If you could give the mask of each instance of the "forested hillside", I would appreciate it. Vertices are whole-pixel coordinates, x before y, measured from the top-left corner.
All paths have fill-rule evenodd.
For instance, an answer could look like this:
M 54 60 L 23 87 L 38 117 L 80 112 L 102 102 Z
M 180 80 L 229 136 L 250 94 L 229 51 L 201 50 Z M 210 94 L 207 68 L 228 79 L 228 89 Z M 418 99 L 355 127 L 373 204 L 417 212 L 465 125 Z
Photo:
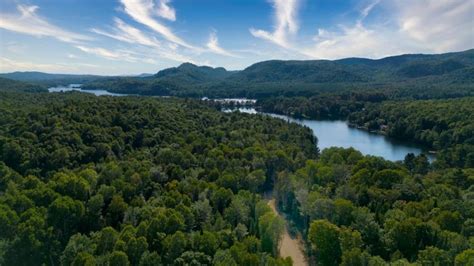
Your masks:
M 474 74 L 474 49 L 462 52 L 436 55 L 402 55 L 375 60 L 367 59 L 351 58 L 332 61 L 326 60 L 284 61 L 276 60 L 259 62 L 241 71 L 230 72 L 222 68 L 199 67 L 188 63 L 183 64 L 178 67 L 163 70 L 153 77 L 141 78 L 114 78 L 87 83 L 84 88 L 89 89 L 105 89 L 112 92 L 149 95 L 168 95 L 192 97 L 234 97 L 265 98 L 279 96 L 316 96 L 324 93 L 373 92 L 384 93 L 387 97 L 408 98 L 440 98 L 465 96 L 474 94 L 473 80 Z
M 290 261 L 277 258 L 276 247 L 283 222 L 272 213 L 260 193 L 271 188 L 278 171 L 291 171 L 303 166 L 306 159 L 317 156 L 316 141 L 308 129 L 267 117 L 238 114 L 226 114 L 208 108 L 195 101 L 173 100 L 161 100 L 150 98 L 97 97 L 78 93 L 60 94 L 33 94 L 0 92 L 0 235 L 0 265 L 129 265 L 187 264 L 246 265 L 289 265 Z

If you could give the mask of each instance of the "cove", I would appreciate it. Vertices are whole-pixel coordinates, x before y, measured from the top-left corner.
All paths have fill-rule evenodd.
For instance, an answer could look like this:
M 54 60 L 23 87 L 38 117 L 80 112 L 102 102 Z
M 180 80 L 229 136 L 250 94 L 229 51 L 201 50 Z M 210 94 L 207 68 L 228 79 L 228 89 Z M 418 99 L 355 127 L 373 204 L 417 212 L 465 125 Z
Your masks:
M 277 118 L 302 125 L 310 128 L 318 139 L 318 146 L 321 151 L 326 148 L 333 147 L 340 147 L 347 148 L 352 147 L 365 155 L 380 156 L 387 160 L 394 161 L 403 160 L 408 153 L 412 153 L 416 155 L 423 153 L 428 157 L 431 162 L 435 157 L 427 152 L 427 150 L 420 146 L 409 142 L 398 141 L 383 135 L 373 133 L 360 129 L 349 127 L 345 121 L 335 120 L 322 120 L 296 119 L 288 116 L 269 113 L 262 113 L 253 108 L 239 108 L 237 109 L 225 109 L 224 112 L 238 111 L 243 113 L 268 115 Z

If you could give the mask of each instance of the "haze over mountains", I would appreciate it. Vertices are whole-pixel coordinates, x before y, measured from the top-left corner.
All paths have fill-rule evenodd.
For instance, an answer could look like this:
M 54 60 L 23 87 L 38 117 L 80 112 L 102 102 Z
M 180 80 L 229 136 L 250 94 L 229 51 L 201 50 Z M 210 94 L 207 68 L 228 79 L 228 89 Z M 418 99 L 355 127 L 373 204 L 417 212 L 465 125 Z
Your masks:
M 109 77 L 90 75 L 75 75 L 49 74 L 38 72 L 19 72 L 0 74 L 0 77 L 23 81 L 53 84 L 84 83 L 84 89 L 105 89 L 113 92 L 149 95 L 168 95 L 198 97 L 211 95 L 215 97 L 232 96 L 261 97 L 271 95 L 285 95 L 289 96 L 306 95 L 328 92 L 343 91 L 349 88 L 353 89 L 370 87 L 374 89 L 394 89 L 401 90 L 408 89 L 422 93 L 424 89 L 440 90 L 441 93 L 473 95 L 472 83 L 474 79 L 474 49 L 466 51 L 433 55 L 411 54 L 388 57 L 380 59 L 348 58 L 337 60 L 316 60 L 292 61 L 275 60 L 265 61 L 254 64 L 240 71 L 228 71 L 221 67 L 214 68 L 206 66 L 199 66 L 189 63 L 184 63 L 179 66 L 162 70 L 153 75 L 143 75 L 135 77 Z

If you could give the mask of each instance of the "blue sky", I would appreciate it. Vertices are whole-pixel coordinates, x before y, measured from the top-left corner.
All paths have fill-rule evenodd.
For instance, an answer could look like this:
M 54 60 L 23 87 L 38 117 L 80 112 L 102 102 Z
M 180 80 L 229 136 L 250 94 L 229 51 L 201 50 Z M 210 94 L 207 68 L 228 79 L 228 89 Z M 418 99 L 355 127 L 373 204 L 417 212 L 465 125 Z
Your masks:
M 348 57 L 363 57 L 376 58 L 405 53 L 438 53 L 464 50 L 474 48 L 474 0 L 238 0 L 0 0 L 0 72 L 21 71 L 31 70 L 58 73 L 126 74 L 153 73 L 161 69 L 189 62 L 200 65 L 221 66 L 231 69 L 242 69 L 255 62 L 272 59 L 334 59 Z

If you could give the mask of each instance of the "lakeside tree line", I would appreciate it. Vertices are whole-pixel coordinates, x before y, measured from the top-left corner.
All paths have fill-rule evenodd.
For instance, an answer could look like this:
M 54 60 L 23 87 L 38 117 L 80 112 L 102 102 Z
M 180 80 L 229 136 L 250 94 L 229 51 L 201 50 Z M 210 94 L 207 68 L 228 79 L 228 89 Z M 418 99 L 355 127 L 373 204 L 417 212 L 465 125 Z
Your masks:
M 389 100 L 384 94 L 376 93 L 365 93 L 361 94 L 353 93 L 345 95 L 335 94 L 309 98 L 271 98 L 258 101 L 257 105 L 261 111 L 287 115 L 297 118 L 324 119 L 338 119 L 347 120 L 352 125 L 368 131 L 380 133 L 399 140 L 415 142 L 437 152 L 437 164 L 439 168 L 448 167 L 465 167 L 470 168 L 474 167 L 474 98 L 468 97 L 450 99 L 428 100 Z

